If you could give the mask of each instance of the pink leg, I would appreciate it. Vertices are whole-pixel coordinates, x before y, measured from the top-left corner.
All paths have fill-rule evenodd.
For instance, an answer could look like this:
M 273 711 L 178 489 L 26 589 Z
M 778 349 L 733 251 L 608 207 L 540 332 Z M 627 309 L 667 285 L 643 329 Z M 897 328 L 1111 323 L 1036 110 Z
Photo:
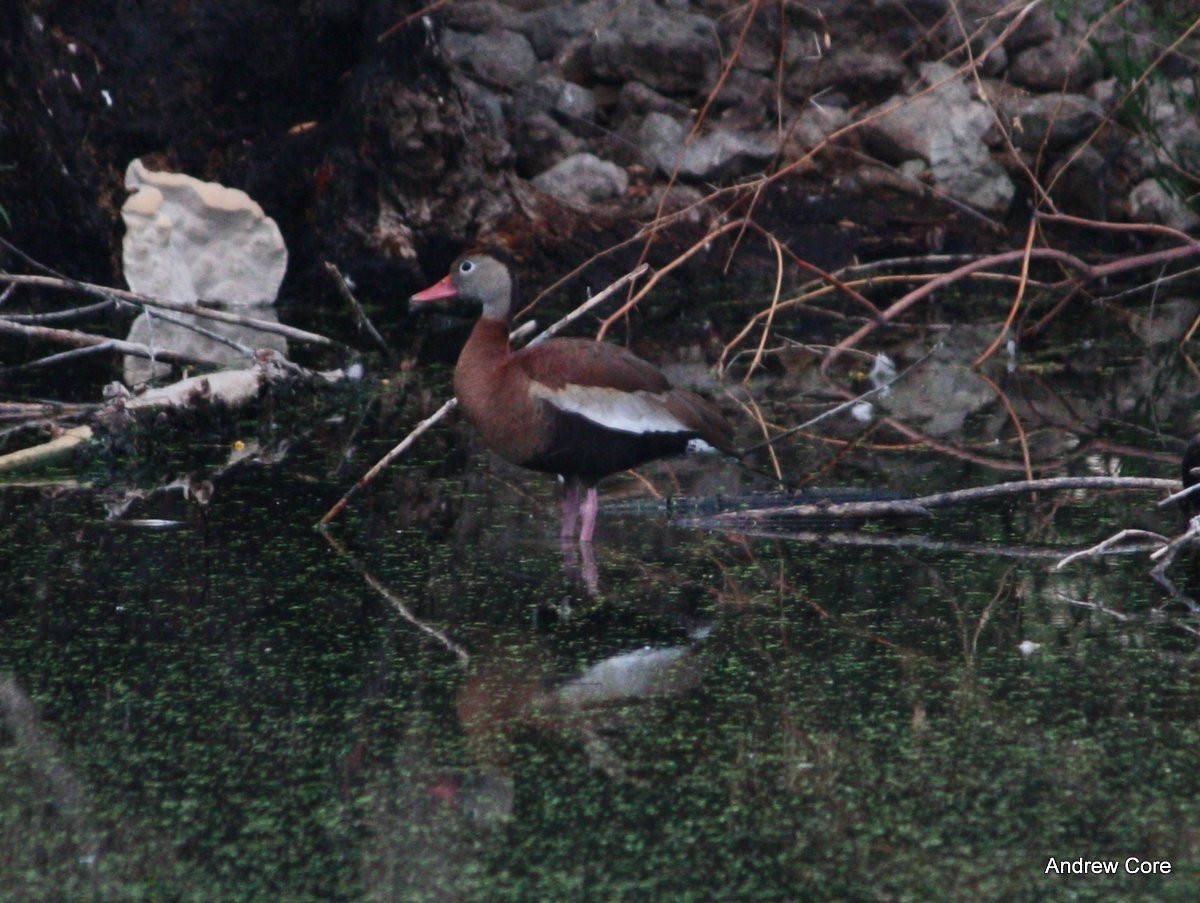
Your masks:
M 560 539 L 565 542 L 570 542 L 574 540 L 575 527 L 580 515 L 580 484 L 568 480 L 563 487 L 563 495 L 561 500 L 562 520 Z
M 592 543 L 599 506 L 597 489 L 593 486 L 587 489 L 586 497 L 581 507 L 582 523 L 580 538 L 581 543 Z

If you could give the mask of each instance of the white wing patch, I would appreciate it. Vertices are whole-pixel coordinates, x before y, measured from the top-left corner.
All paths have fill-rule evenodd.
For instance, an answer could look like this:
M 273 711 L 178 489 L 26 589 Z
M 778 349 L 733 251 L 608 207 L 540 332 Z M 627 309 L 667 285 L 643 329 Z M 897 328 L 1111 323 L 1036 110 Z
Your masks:
M 579 415 L 605 428 L 632 433 L 687 433 L 695 431 L 683 423 L 664 406 L 663 396 L 643 391 L 629 392 L 603 387 L 568 385 L 560 389 L 552 389 L 533 380 L 530 384 L 531 395 L 546 401 L 562 411 Z

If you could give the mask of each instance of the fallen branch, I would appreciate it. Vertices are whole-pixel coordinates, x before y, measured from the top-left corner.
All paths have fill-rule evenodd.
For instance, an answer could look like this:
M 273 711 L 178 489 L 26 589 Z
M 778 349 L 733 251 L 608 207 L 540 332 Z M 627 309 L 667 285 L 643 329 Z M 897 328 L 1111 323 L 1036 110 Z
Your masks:
M 782 518 L 851 519 L 867 517 L 927 515 L 930 510 L 1025 493 L 1079 489 L 1116 490 L 1173 491 L 1179 487 L 1178 481 L 1168 479 L 1124 477 L 1058 477 L 1015 481 L 951 491 L 913 498 L 839 502 L 825 500 L 789 505 L 726 512 L 698 518 L 689 518 L 686 522 L 695 526 L 722 527 Z
M 32 339 L 67 345 L 78 348 L 88 348 L 101 345 L 120 354 L 140 357 L 175 364 L 197 366 L 213 366 L 212 362 L 186 353 L 161 349 L 153 350 L 146 345 L 78 331 L 22 324 L 0 317 L 0 332 Z
M 167 310 L 221 322 L 244 326 L 263 332 L 278 334 L 292 341 L 329 347 L 343 347 L 340 343 L 321 335 L 278 323 L 193 304 L 171 301 L 125 290 L 96 285 L 62 277 L 23 275 L 0 273 L 0 284 L 41 287 L 80 292 L 123 304 Z
M 90 355 L 107 353 L 113 350 L 111 342 L 105 341 L 98 344 L 75 348 L 65 351 L 56 353 L 30 361 L 4 368 L 0 368 L 0 372 L 13 373 L 26 370 L 55 365 Z
M 1098 557 L 1114 546 L 1130 539 L 1151 540 L 1163 545 L 1168 542 L 1167 538 L 1159 534 L 1139 529 L 1124 529 L 1099 543 L 1085 549 L 1074 552 L 1062 558 L 1053 566 L 1052 570 L 1058 571 L 1077 560 L 1085 558 L 1093 558 Z
M 91 428 L 85 425 L 68 429 L 58 436 L 47 442 L 0 456 L 0 473 L 6 473 L 36 466 L 46 466 L 71 454 L 75 448 L 91 439 L 93 434 Z

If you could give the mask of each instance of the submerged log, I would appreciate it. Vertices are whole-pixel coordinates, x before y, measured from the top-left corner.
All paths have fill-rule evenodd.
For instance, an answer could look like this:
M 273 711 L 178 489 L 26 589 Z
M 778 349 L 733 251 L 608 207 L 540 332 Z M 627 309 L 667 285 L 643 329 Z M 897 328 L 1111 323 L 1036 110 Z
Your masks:
M 93 432 L 90 426 L 84 425 L 67 429 L 59 435 L 47 442 L 0 456 L 0 473 L 8 473 L 38 467 L 47 467 L 59 462 L 73 453 L 76 448 L 93 437 Z

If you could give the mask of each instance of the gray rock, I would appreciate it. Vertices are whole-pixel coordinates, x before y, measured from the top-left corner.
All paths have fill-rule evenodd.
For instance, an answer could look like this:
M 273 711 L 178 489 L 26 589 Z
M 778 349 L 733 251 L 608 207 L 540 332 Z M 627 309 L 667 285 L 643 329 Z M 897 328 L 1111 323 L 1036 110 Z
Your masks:
M 732 71 L 714 105 L 720 111 L 718 121 L 723 128 L 737 130 L 762 128 L 768 120 L 768 108 L 774 109 L 773 99 L 774 83 L 770 78 L 738 67 Z
M 495 0 L 456 0 L 456 2 L 445 5 L 439 11 L 439 18 L 448 27 L 458 31 L 481 33 L 494 29 L 510 28 L 516 17 L 513 11 Z
M 592 76 L 602 80 L 621 80 L 636 79 L 661 92 L 693 96 L 711 85 L 721 58 L 714 23 L 706 17 L 685 12 L 668 11 L 647 0 L 631 0 L 620 5 L 617 10 L 600 28 L 588 51 Z
M 945 131 L 972 144 L 980 143 L 992 122 L 992 114 L 984 104 L 974 101 L 966 84 L 959 78 L 942 83 L 936 90 L 917 96 L 898 96 L 866 114 L 867 119 L 882 110 L 889 110 L 886 114 L 864 124 L 861 130 L 875 151 L 888 160 L 898 162 L 914 157 L 920 157 L 932 163 L 938 146 L 946 140 Z M 953 69 L 943 64 L 924 64 L 922 68 L 922 83 L 918 88 L 941 82 L 953 74 Z
M 958 434 L 967 418 L 995 403 L 995 391 L 979 375 L 971 371 L 962 359 L 953 359 L 949 353 L 937 351 L 922 366 L 914 369 L 906 378 L 893 384 L 889 393 L 878 400 L 879 405 L 891 414 L 935 437 L 943 437 Z
M 1090 50 L 1086 47 L 1076 55 L 1078 44 L 1077 40 L 1063 38 L 1038 45 L 1020 52 L 1013 58 L 1009 71 L 1009 77 L 1015 83 L 1034 90 L 1063 91 L 1075 92 L 1081 91 L 1103 74 L 1100 65 Z
M 617 108 L 618 115 L 623 118 L 641 116 L 653 112 L 662 113 L 682 119 L 690 113 L 687 105 L 658 93 L 642 82 L 632 79 L 623 84 L 618 95 Z
M 1016 107 L 1011 133 L 1013 142 L 1020 149 L 1035 150 L 1044 145 L 1056 149 L 1075 143 L 1090 135 L 1103 118 L 1103 108 L 1095 101 L 1082 95 L 1050 93 L 1027 98 Z
M 775 143 L 767 137 L 717 129 L 699 136 L 684 148 L 688 130 L 686 126 L 662 113 L 649 113 L 639 129 L 639 141 L 647 164 L 655 167 L 665 174 L 670 174 L 678 167 L 679 174 L 685 178 L 710 179 L 743 173 L 772 159 L 776 149 Z
M 807 150 L 821 143 L 827 137 L 850 122 L 850 115 L 841 107 L 821 105 L 810 103 L 804 109 L 799 116 L 792 134 L 792 139 L 802 150 Z
M 595 118 L 596 104 L 594 93 L 588 89 L 568 81 L 553 73 L 546 73 L 524 84 L 514 93 L 512 105 L 512 116 L 519 121 L 531 115 L 551 113 L 571 124 L 591 121 Z
M 584 150 L 584 142 L 547 113 L 530 113 L 512 130 L 511 139 L 519 172 L 523 174 L 543 172 L 568 156 Z
M 1044 3 L 1035 6 L 1030 10 L 1021 23 L 1007 38 L 1005 46 L 1010 54 L 1057 39 L 1062 33 L 1062 27 L 1050 6 Z
M 1192 229 L 1200 224 L 1200 217 L 1158 179 L 1147 179 L 1134 187 L 1129 196 L 1129 216 L 1133 221 L 1159 223 L 1184 231 Z
M 869 144 L 882 158 L 898 163 L 917 156 L 927 161 L 935 183 L 954 197 L 986 211 L 1004 212 L 1015 194 L 1015 187 L 1000 165 L 991 157 L 984 139 L 993 126 L 993 114 L 988 106 L 972 99 L 966 84 L 956 79 L 946 82 L 927 94 L 891 100 L 867 116 L 885 109 L 888 113 L 865 123 L 861 132 Z M 943 64 L 926 64 L 921 67 L 924 83 L 940 83 L 954 71 Z
M 535 187 L 562 200 L 575 204 L 586 205 L 623 196 L 628 188 L 628 176 L 622 168 L 608 161 L 602 160 L 590 153 L 578 153 L 566 158 L 532 180 Z
M 1200 172 L 1200 121 L 1195 112 L 1198 102 L 1196 82 L 1191 78 L 1176 79 L 1169 85 L 1152 85 L 1150 91 L 1152 102 L 1152 115 L 1155 126 L 1153 138 L 1161 145 L 1162 153 L 1170 158 L 1171 165 L 1191 173 Z
M 247 367 L 251 363 L 236 349 L 200 334 L 188 327 L 142 313 L 133 321 L 127 341 L 146 345 L 155 351 L 173 351 L 206 360 L 221 368 Z M 254 349 L 268 348 L 287 354 L 287 340 L 279 335 L 236 324 L 221 323 L 214 325 L 213 321 L 181 313 L 172 313 L 172 317 L 181 322 L 214 332 Z M 130 386 L 153 379 L 168 376 L 172 366 L 128 355 L 125 359 L 123 379 Z M 278 322 L 278 315 L 272 305 L 255 305 L 242 308 L 239 313 L 269 322 Z
M 1051 169 L 1048 184 L 1053 185 L 1053 194 L 1056 205 L 1064 212 L 1096 219 L 1104 219 L 1107 213 L 1106 204 L 1108 197 L 1106 182 L 1110 164 L 1103 154 L 1090 143 L 1086 143 L 1065 152 Z
M 803 58 L 799 60 L 785 83 L 785 91 L 792 99 L 804 99 L 831 87 L 839 88 L 857 97 L 867 95 L 878 99 L 899 88 L 907 72 L 906 68 L 890 54 L 872 52 L 854 48 L 838 49 L 824 56 Z
M 1190 79 L 1171 84 L 1150 84 L 1145 95 L 1145 109 L 1153 126 L 1142 133 L 1133 135 L 1126 143 L 1122 151 L 1120 164 L 1132 183 L 1150 178 L 1175 174 L 1181 171 L 1194 173 L 1200 171 L 1200 121 L 1191 110 L 1194 103 Z M 1097 92 L 1102 96 L 1108 96 L 1108 84 L 1098 83 Z M 1117 85 L 1114 89 L 1118 99 L 1123 93 Z M 1109 106 L 1116 102 L 1111 98 Z
M 486 129 L 496 136 L 505 136 L 507 131 L 504 101 L 499 94 L 468 78 L 460 77 L 455 81 L 459 88 L 480 121 L 487 123 Z
M 561 88 L 557 94 L 551 107 L 552 112 L 571 122 L 590 122 L 594 120 L 597 106 L 595 96 L 591 90 L 572 82 L 564 81 Z
M 639 129 L 638 139 L 646 164 L 656 168 L 669 175 L 679 160 L 687 133 L 687 127 L 668 115 L 660 112 L 651 112 L 645 116 Z
M 1157 302 L 1151 309 L 1151 316 L 1135 315 L 1131 321 L 1130 326 L 1135 335 L 1148 345 L 1157 345 L 1180 342 L 1187 334 L 1200 309 L 1200 302 L 1192 298 L 1168 298 Z
M 508 27 L 525 35 L 540 59 L 549 59 L 562 50 L 572 41 L 584 35 L 593 25 L 609 15 L 609 8 L 605 0 L 592 0 L 581 5 L 570 3 L 554 4 L 517 16 Z
M 659 214 L 660 208 L 663 215 L 670 215 L 689 210 L 682 218 L 686 223 L 697 224 L 704 222 L 707 212 L 702 203 L 704 195 L 700 190 L 692 186 L 675 182 L 668 191 L 666 186 L 657 186 L 646 196 L 638 207 L 638 214 L 648 220 Z
M 944 18 L 938 31 L 938 36 L 945 46 L 952 47 L 960 45 L 964 39 L 963 25 L 966 25 L 970 48 L 982 75 L 988 77 L 997 77 L 1008 67 L 1009 54 L 1005 44 L 997 42 L 1002 30 L 1011 20 L 996 21 L 987 19 L 995 12 L 995 8 L 980 9 L 978 4 L 959 2 L 959 16 L 948 16 Z M 973 5 L 977 7 L 973 10 L 969 9 Z
M 765 100 L 775 87 L 774 79 L 760 73 L 754 72 L 742 67 L 736 67 L 730 71 L 720 92 L 714 102 L 714 106 L 719 109 L 731 106 L 764 105 Z
M 512 89 L 527 79 L 537 63 L 537 58 L 528 40 L 522 34 L 504 29 L 495 29 L 479 34 L 449 30 L 444 31 L 442 42 L 444 50 L 451 61 L 472 76 L 490 86 Z

